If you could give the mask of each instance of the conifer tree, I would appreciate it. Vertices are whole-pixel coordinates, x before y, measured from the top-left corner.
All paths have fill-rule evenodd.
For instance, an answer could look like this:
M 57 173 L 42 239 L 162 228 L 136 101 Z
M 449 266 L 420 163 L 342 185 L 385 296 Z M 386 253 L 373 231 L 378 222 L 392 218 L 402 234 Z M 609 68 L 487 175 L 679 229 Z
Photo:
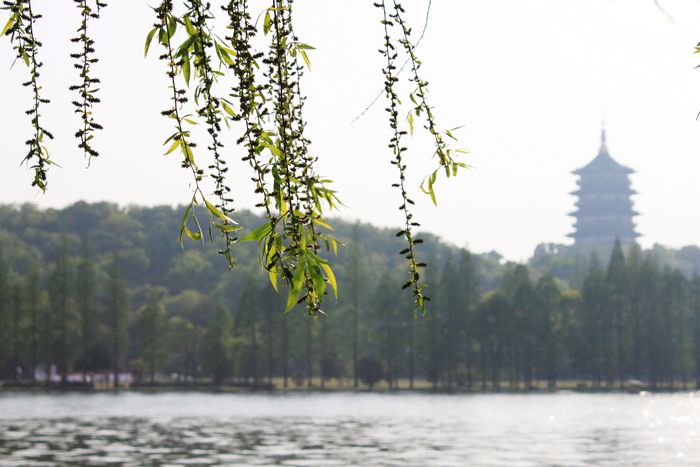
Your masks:
M 78 313 L 80 317 L 81 341 L 79 362 L 83 371 L 83 379 L 85 379 L 87 371 L 93 371 L 97 369 L 95 359 L 98 320 L 97 311 L 97 298 L 96 269 L 92 259 L 89 240 L 83 240 L 81 257 L 78 264 L 76 278 L 76 300 Z
M 614 358 L 617 376 L 620 388 L 624 387 L 624 383 L 626 371 L 627 350 L 628 348 L 626 336 L 628 309 L 628 295 L 627 270 L 621 244 L 618 238 L 614 244 L 607 269 L 606 280 L 607 290 L 606 309 L 607 323 L 611 323 L 614 330 Z M 612 385 L 612 371 L 608 372 L 609 385 Z M 608 353 L 606 360 L 612 360 L 613 353 Z
M 233 361 L 232 359 L 234 347 L 233 330 L 233 320 L 230 312 L 226 307 L 221 304 L 216 304 L 214 313 L 208 325 L 204 335 L 202 344 L 204 359 L 212 375 L 213 381 L 215 385 L 220 385 L 224 382 L 225 378 L 232 374 Z
M 167 322 L 165 309 L 156 291 L 152 291 L 147 304 L 138 314 L 135 321 L 135 332 L 137 339 L 139 352 L 146 366 L 150 379 L 151 384 L 155 382 L 155 374 L 160 369 L 165 357 L 165 341 L 167 330 Z
M 49 279 L 49 295 L 51 306 L 51 326 L 53 333 L 52 340 L 52 353 L 63 385 L 67 384 L 67 378 L 74 359 L 74 348 L 76 328 L 76 314 L 74 296 L 74 270 L 69 256 L 67 241 L 64 236 L 61 245 L 54 269 Z
M 107 289 L 107 325 L 109 334 L 110 346 L 110 355 L 114 387 L 116 389 L 120 386 L 119 377 L 120 373 L 125 369 L 125 360 L 128 347 L 128 330 L 130 307 L 127 289 L 123 277 L 120 262 L 119 254 L 115 252 L 112 256 L 109 267 L 109 276 Z
M 11 363 L 9 360 L 11 354 L 10 345 L 11 340 L 10 336 L 11 328 L 9 324 L 11 320 L 11 316 L 10 309 L 11 305 L 10 284 L 10 276 L 9 266 L 6 261 L 2 250 L 0 247 L 0 323 L 3 323 L 0 326 L 0 375 L 10 376 L 12 374 L 11 369 Z

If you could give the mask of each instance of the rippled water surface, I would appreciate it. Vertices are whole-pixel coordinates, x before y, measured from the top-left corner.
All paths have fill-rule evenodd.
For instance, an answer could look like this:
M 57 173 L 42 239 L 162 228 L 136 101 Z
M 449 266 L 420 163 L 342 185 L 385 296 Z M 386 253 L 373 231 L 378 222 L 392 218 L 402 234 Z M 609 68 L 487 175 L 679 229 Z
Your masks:
M 0 393 L 0 466 L 59 465 L 162 465 L 409 466 L 666 466 L 700 466 L 700 394 L 653 395 L 591 395 L 567 393 L 524 395 L 311 394 L 305 395 L 249 395 L 176 393 L 151 395 L 134 393 L 102 394 L 35 395 Z

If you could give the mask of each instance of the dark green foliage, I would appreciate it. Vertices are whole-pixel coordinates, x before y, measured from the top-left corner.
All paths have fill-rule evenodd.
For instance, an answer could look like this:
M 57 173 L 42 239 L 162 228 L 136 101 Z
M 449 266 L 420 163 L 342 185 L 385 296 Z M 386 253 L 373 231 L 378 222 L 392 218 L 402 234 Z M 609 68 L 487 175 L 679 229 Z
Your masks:
M 358 371 L 361 379 L 364 384 L 368 385 L 370 389 L 384 377 L 384 370 L 381 361 L 374 357 L 368 356 L 359 360 Z
M 5 259 L 4 252 L 0 248 L 0 321 L 3 325 L 0 325 L 0 372 L 5 377 L 12 376 L 14 373 L 10 359 L 11 351 L 11 326 L 8 324 L 12 321 L 11 314 L 11 301 L 12 299 L 10 286 L 9 267 Z
M 160 293 L 155 290 L 150 292 L 150 297 L 148 302 L 144 308 L 136 315 L 134 324 L 138 353 L 142 357 L 145 368 L 149 375 L 151 384 L 155 382 L 155 376 L 157 372 L 162 370 L 163 365 L 166 355 L 166 341 L 167 321 L 165 308 L 161 302 Z
M 97 370 L 99 366 L 95 359 L 100 353 L 98 349 L 99 345 L 98 327 L 99 323 L 97 296 L 97 270 L 91 255 L 89 240 L 83 240 L 81 256 L 77 268 L 75 290 L 77 311 L 80 318 L 80 335 L 81 341 L 80 352 L 76 367 L 84 372 Z
M 214 312 L 203 338 L 203 357 L 207 367 L 213 379 L 214 384 L 219 385 L 223 383 L 225 378 L 231 375 L 233 368 L 233 353 L 234 349 L 233 330 L 233 321 L 229 310 L 224 306 L 219 304 L 215 308 Z
M 51 355 L 55 357 L 54 362 L 61 377 L 61 383 L 66 385 L 68 373 L 73 364 L 75 357 L 76 332 L 77 316 L 73 291 L 74 277 L 74 269 L 69 256 L 67 240 L 64 236 L 53 270 L 50 275 L 48 284 L 50 307 L 50 330 L 51 334 L 47 336 L 51 351 Z
M 122 267 L 120 263 L 120 258 L 118 253 L 113 253 L 108 265 L 107 304 L 107 325 L 109 337 L 110 353 L 110 358 L 112 370 L 112 374 L 115 388 L 119 386 L 119 375 L 125 368 L 125 359 L 127 352 L 127 347 L 129 342 L 128 335 L 128 327 L 130 316 L 130 307 L 126 285 L 123 276 Z
M 324 317 L 315 321 L 298 314 L 284 314 L 285 298 L 260 282 L 269 272 L 253 267 L 242 267 L 238 273 L 222 276 L 216 272 L 217 253 L 203 245 L 191 244 L 183 255 L 171 229 L 178 224 L 172 207 L 120 209 L 112 205 L 79 203 L 63 210 L 39 211 L 31 207 L 0 207 L 0 236 L 12 246 L 0 255 L 0 362 L 2 380 L 31 380 L 34 370 L 54 365 L 64 377 L 79 371 L 88 382 L 92 374 L 131 372 L 139 383 L 154 382 L 237 384 L 261 388 L 267 384 L 324 387 L 385 383 L 392 388 L 424 387 L 431 382 L 435 389 L 503 389 L 556 388 L 562 384 L 609 389 L 632 378 L 644 380 L 653 388 L 684 388 L 700 379 L 699 279 L 689 280 L 677 271 L 661 267 L 652 255 L 635 248 L 626 253 L 616 248 L 604 269 L 593 256 L 580 292 L 568 288 L 549 274 L 539 275 L 522 265 L 501 266 L 494 255 L 473 255 L 442 244 L 435 238 L 426 244 L 431 266 L 426 271 L 434 299 L 433 313 L 412 317 L 410 299 L 397 288 L 404 260 L 394 253 L 401 239 L 385 235 L 387 231 L 336 220 L 337 237 L 349 246 L 339 252 L 336 268 L 344 284 L 337 303 L 327 303 Z M 255 245 L 241 245 L 239 257 L 252 258 L 258 253 Z M 241 210 L 240 217 L 253 224 L 262 220 Z M 501 285 L 482 294 L 479 285 L 497 282 Z M 351 366 L 358 384 L 349 379 Z M 39 265 L 45 265 L 47 282 Z

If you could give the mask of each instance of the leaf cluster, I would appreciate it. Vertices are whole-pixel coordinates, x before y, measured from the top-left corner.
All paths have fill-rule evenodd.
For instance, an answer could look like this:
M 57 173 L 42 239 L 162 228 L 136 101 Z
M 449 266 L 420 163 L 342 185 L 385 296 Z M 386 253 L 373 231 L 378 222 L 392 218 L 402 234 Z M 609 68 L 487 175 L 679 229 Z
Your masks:
M 183 166 L 192 172 L 194 182 L 192 198 L 181 219 L 180 240 L 185 236 L 199 241 L 204 238 L 202 223 L 197 219 L 195 205 L 204 203 L 210 215 L 209 238 L 213 228 L 219 230 L 227 241 L 222 251 L 232 267 L 235 263 L 233 247 L 237 242 L 257 241 L 259 245 L 260 262 L 277 290 L 280 278 L 288 288 L 287 311 L 303 301 L 314 317 L 321 311 L 321 302 L 329 284 L 337 294 L 337 284 L 329 261 L 321 256 L 321 243 L 329 250 L 337 251 L 337 241 L 328 232 L 333 229 L 324 218 L 323 209 L 337 207 L 339 202 L 335 191 L 328 187 L 329 180 L 321 178 L 314 169 L 317 159 L 309 150 L 310 140 L 305 136 L 304 103 L 300 81 L 304 64 L 310 66 L 307 51 L 314 48 L 297 40 L 292 28 L 292 1 L 275 1 L 265 12 L 263 31 L 270 41 L 267 53 L 257 51 L 252 42 L 257 33 L 246 0 L 231 0 L 222 8 L 228 18 L 229 33 L 223 40 L 214 34 L 209 23 L 213 18 L 209 2 L 187 0 L 185 13 L 180 16 L 173 14 L 173 1 L 165 0 L 155 9 L 157 21 L 146 38 L 145 54 L 156 36 L 164 51 L 160 58 L 166 62 L 171 91 L 171 107 L 162 114 L 174 120 L 174 131 L 166 140 L 167 154 L 180 150 L 183 157 Z M 245 151 L 241 158 L 251 169 L 255 191 L 262 198 L 257 205 L 265 210 L 266 222 L 239 239 L 233 235 L 242 228 L 230 217 L 232 200 L 225 182 L 228 169 L 223 150 L 222 121 L 229 128 L 241 127 L 241 134 L 234 142 Z M 196 119 L 204 119 L 210 138 L 209 150 L 215 161 L 209 168 L 216 183 L 211 202 L 201 183 L 205 171 L 196 163 L 188 125 L 196 124 Z M 217 96 L 218 78 L 231 78 L 235 81 L 227 98 Z M 196 117 L 185 113 L 191 81 L 196 81 L 192 93 L 196 107 Z M 184 79 L 184 86 L 177 82 Z

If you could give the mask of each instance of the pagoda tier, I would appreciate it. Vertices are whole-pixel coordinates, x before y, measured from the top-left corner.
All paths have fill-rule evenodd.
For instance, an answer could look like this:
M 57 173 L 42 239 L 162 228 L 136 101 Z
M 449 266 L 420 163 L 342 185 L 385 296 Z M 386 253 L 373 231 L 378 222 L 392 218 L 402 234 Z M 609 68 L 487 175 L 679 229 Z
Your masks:
M 577 220 L 574 225 L 575 231 L 567 236 L 574 239 L 575 245 L 598 248 L 605 250 L 610 248 L 617 238 L 624 244 L 633 243 L 638 236 L 633 218 L 639 214 L 633 208 L 632 196 L 637 193 L 630 187 L 629 175 L 635 172 L 631 169 L 618 163 L 610 156 L 607 148 L 605 130 L 603 130 L 601 136 L 601 145 L 598 155 L 587 165 L 572 172 L 581 178 L 577 181 L 578 189 L 570 193 L 577 196 L 576 209 L 569 214 Z
M 603 220 L 583 219 L 575 224 L 575 232 L 568 235 L 573 238 L 598 237 L 614 237 L 627 238 L 635 238 L 639 237 L 635 230 L 635 224 L 625 219 L 616 219 Z
M 584 186 L 579 186 L 579 188 L 569 193 L 579 197 L 588 195 L 595 196 L 607 196 L 611 195 L 615 196 L 619 196 L 627 198 L 638 193 L 628 186 L 623 185 L 629 181 L 626 179 L 621 181 L 611 183 L 610 181 L 605 181 L 597 186 L 592 186 L 588 184 Z

